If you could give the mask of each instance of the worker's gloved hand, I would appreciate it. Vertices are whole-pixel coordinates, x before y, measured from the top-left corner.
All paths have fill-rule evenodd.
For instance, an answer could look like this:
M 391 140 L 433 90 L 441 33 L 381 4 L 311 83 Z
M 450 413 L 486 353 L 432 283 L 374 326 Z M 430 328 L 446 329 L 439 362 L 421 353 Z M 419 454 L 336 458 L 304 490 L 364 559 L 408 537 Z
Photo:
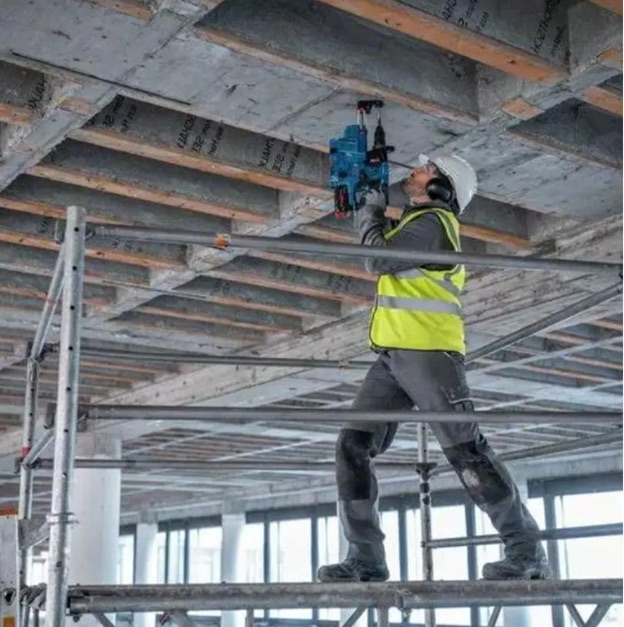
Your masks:
M 359 204 L 359 208 L 354 214 L 354 226 L 360 237 L 361 244 L 369 244 L 374 242 L 369 241 L 369 235 L 376 232 L 383 233 L 386 223 L 385 213 L 387 205 L 385 194 L 379 188 L 370 188 L 363 194 Z
M 358 199 L 358 211 L 367 207 L 378 209 L 385 211 L 387 204 L 385 194 L 377 187 L 369 187 Z

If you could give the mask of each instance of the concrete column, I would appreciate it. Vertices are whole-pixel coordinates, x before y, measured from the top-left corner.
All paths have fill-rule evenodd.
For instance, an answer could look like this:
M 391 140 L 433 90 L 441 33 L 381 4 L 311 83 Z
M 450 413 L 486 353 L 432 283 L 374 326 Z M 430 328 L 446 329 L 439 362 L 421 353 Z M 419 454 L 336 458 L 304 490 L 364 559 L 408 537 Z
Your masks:
M 153 584 L 157 583 L 157 544 L 158 524 L 152 520 L 148 513 L 142 511 L 139 516 L 139 522 L 137 523 L 135 541 L 135 584 Z M 136 613 L 134 616 L 134 627 L 155 627 L 156 613 Z
M 121 481 L 121 469 L 74 469 L 73 510 L 76 520 L 71 532 L 70 553 L 69 584 L 97 585 L 102 584 L 116 584 L 118 565 Z M 118 439 L 91 433 L 79 434 L 77 439 L 76 456 L 81 458 L 98 459 L 120 459 L 121 444 Z M 78 621 L 79 627 L 95 627 L 100 625 L 92 616 L 86 615 Z M 72 618 L 67 624 L 76 627 Z M 108 617 L 114 621 L 114 616 Z
M 504 607 L 502 613 L 504 627 L 531 627 L 530 614 L 530 607 Z M 525 504 L 528 502 L 528 484 L 526 480 L 518 476 L 514 472 L 514 478 L 522 499 Z
M 221 582 L 234 583 L 239 582 L 239 568 L 241 560 L 241 541 L 245 523 L 245 514 L 239 512 L 235 513 L 223 513 L 222 518 L 221 572 Z M 245 623 L 245 613 L 240 611 L 222 612 L 221 627 L 243 627 Z

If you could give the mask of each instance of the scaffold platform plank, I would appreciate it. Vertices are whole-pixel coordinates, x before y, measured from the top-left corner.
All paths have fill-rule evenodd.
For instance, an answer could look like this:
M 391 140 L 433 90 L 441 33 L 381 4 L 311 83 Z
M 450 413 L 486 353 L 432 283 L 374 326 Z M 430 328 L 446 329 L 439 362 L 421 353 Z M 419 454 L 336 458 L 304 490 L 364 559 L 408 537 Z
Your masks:
M 555 605 L 572 603 L 595 604 L 622 603 L 622 579 L 584 580 L 496 581 L 421 581 L 374 583 L 339 583 L 330 585 L 318 583 L 224 584 L 177 585 L 91 586 L 73 586 L 69 588 L 68 609 L 73 614 L 145 611 L 173 611 L 309 608 L 350 608 L 362 606 L 407 609 L 490 606 L 495 605 Z

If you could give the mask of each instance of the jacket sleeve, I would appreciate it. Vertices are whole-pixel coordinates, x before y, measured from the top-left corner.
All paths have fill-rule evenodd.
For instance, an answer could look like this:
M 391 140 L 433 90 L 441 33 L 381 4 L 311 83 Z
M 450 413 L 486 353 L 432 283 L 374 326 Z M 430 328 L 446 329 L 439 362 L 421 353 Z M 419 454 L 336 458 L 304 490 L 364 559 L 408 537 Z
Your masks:
M 453 250 L 452 246 L 448 240 L 439 219 L 434 214 L 425 214 L 411 221 L 405 226 L 390 240 L 386 240 L 384 235 L 391 226 L 390 222 L 379 207 L 366 205 L 356 215 L 356 223 L 360 237 L 360 241 L 362 245 L 404 248 L 423 251 L 440 250 Z M 366 269 L 370 272 L 376 274 L 394 274 L 417 267 L 416 263 L 374 258 L 368 258 L 365 262 Z

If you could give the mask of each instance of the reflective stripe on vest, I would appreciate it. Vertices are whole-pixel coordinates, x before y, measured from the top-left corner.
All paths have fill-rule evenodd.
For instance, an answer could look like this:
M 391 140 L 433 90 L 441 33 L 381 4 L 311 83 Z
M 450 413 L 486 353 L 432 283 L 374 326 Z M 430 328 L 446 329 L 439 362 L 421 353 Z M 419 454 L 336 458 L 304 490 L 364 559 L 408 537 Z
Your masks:
M 393 309 L 400 309 L 414 311 L 421 311 L 445 313 L 449 313 L 461 316 L 461 307 L 454 303 L 440 301 L 431 299 L 402 297 L 378 296 L 376 299 L 377 306 Z
M 375 348 L 396 348 L 422 350 L 437 350 L 465 352 L 464 328 L 459 297 L 464 286 L 465 270 L 462 265 L 457 265 L 449 270 L 431 270 L 420 267 L 400 272 L 395 275 L 387 274 L 379 276 L 374 309 L 371 316 L 370 343 Z M 425 214 L 434 214 L 440 222 L 455 251 L 460 252 L 459 222 L 449 210 L 430 208 L 410 213 L 399 224 L 385 236 L 388 241 L 413 220 Z

